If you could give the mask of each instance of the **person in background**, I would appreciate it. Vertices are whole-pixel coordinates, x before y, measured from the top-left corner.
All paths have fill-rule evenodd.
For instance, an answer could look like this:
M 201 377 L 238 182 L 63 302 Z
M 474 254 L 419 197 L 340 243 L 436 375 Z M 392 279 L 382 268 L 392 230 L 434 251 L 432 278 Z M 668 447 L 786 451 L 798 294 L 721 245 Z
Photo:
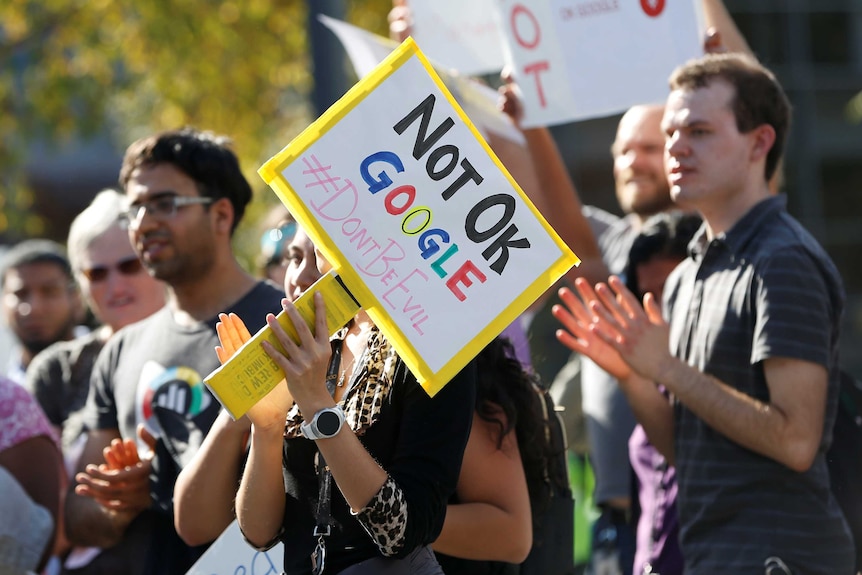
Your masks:
M 593 206 L 583 206 L 567 172 L 552 135 L 545 127 L 523 130 L 541 184 L 536 190 L 542 198 L 536 204 L 554 206 L 545 214 L 549 222 L 578 254 L 570 238 L 585 228 L 584 217 L 596 238 L 606 267 L 575 268 L 567 275 L 570 282 L 582 276 L 592 284 L 612 274 L 624 274 L 632 243 L 650 217 L 674 208 L 663 163 L 664 137 L 661 127 L 664 104 L 645 104 L 632 107 L 621 116 L 611 150 L 616 198 L 623 215 L 619 217 Z M 632 521 L 632 475 L 629 458 L 629 439 L 635 424 L 634 415 L 616 380 L 588 357 L 572 355 L 562 373 L 575 373 L 578 377 L 559 380 L 561 384 L 580 383 L 580 394 L 555 384 L 552 394 L 568 413 L 576 414 L 581 410 L 565 401 L 569 397 L 581 400 L 584 415 L 589 457 L 595 473 L 594 500 L 601 513 L 593 525 L 591 568 L 626 575 L 631 572 L 635 548 L 635 527 Z M 704 51 L 751 53 L 748 45 L 720 0 L 702 0 L 707 30 Z M 541 347 L 543 338 L 553 338 L 557 322 L 550 323 L 548 311 L 561 302 L 555 299 L 539 312 L 531 331 L 533 347 Z M 511 84 L 502 89 L 502 107 L 517 123 L 522 111 Z M 778 174 L 770 184 L 779 180 Z
M 109 548 L 138 533 L 144 542 L 129 557 L 135 573 L 184 574 L 205 550 L 205 546 L 190 548 L 175 533 L 173 517 L 173 489 L 178 472 L 192 457 L 218 414 L 219 405 L 201 380 L 219 366 L 211 350 L 219 342 L 214 330 L 219 311 L 235 311 L 256 329 L 268 311 L 277 311 L 283 293 L 268 282 L 256 280 L 241 267 L 231 247 L 231 239 L 253 194 L 226 137 L 186 127 L 146 137 L 128 146 L 119 177 L 128 203 L 124 216 L 133 248 L 149 274 L 166 285 L 166 305 L 156 313 L 115 333 L 103 347 L 94 367 L 86 410 L 87 439 L 77 469 L 75 490 L 66 497 L 67 536 L 76 545 Z M 154 453 L 127 453 L 118 469 L 105 460 L 102 452 L 122 439 L 133 445 L 139 429 L 155 436 Z
M 85 440 L 84 409 L 89 391 L 91 375 L 97 356 L 108 339 L 117 331 L 158 311 L 165 303 L 163 284 L 147 273 L 132 246 L 121 220 L 126 204 L 123 195 L 109 188 L 98 193 L 90 204 L 72 221 L 67 242 L 70 264 L 81 293 L 101 326 L 88 334 L 69 341 L 55 343 L 37 355 L 28 367 L 26 387 L 37 400 L 60 437 L 68 476 L 73 476 Z M 131 568 L 126 562 L 132 556 L 124 546 L 117 546 L 100 555 L 98 548 L 75 548 L 65 562 L 65 572 L 80 575 L 104 572 L 126 572 Z
M 60 450 L 51 427 L 38 405 L 25 389 L 7 378 L 0 376 L 0 573 L 22 574 L 28 570 L 41 570 L 47 563 L 52 551 L 58 524 L 61 487 L 65 481 Z
M 75 338 L 75 327 L 83 320 L 84 307 L 64 249 L 58 243 L 44 239 L 33 239 L 20 242 L 5 253 L 0 268 L 0 283 L 2 287 L 2 306 L 4 318 L 16 337 L 18 346 L 11 354 L 4 373 L 9 378 L 22 385 L 26 382 L 26 369 L 35 355 L 57 341 L 67 341 Z
M 637 423 L 629 440 L 629 455 L 636 478 L 636 546 L 633 571 L 634 575 L 683 575 L 683 560 L 678 538 L 679 526 L 676 505 L 677 488 L 675 470 L 649 441 L 642 426 Z M 703 221 L 698 215 L 673 211 L 654 216 L 645 223 L 641 232 L 635 239 L 629 254 L 625 275 L 627 288 L 640 299 L 649 292 L 658 299 L 662 296 L 665 281 L 673 269 L 687 257 L 687 246 Z
M 251 424 L 247 416 L 234 420 L 226 410 L 222 409 L 197 454 L 179 474 L 174 491 L 175 505 L 175 528 L 186 543 L 195 546 L 216 539 L 235 518 L 235 499 L 247 453 Z M 322 276 L 317 267 L 314 245 L 301 227 L 297 227 L 292 238 L 284 251 L 285 273 L 283 280 L 286 298 L 293 302 Z M 225 363 L 251 335 L 246 328 L 227 314 L 220 314 L 216 328 L 220 342 L 215 351 L 221 363 Z
M 287 248 L 296 232 L 297 225 L 291 214 L 281 205 L 274 207 L 266 219 L 266 225 L 260 240 L 260 250 L 257 261 L 261 276 L 272 281 L 277 285 L 283 285 L 285 272 L 287 265 Z
M 455 492 L 448 505 L 442 530 L 433 547 L 446 573 L 503 573 L 518 567 L 531 549 L 533 518 L 530 509 L 540 509 L 547 504 L 543 487 L 549 452 L 542 415 L 531 377 L 515 357 L 511 346 L 505 339 L 497 338 L 479 354 L 476 361 L 478 372 L 476 401 L 473 422 Z M 250 425 L 247 416 L 235 421 L 223 410 L 198 454 L 179 476 L 175 493 L 177 531 L 190 544 L 215 538 L 234 518 L 233 505 L 242 471 Z M 300 226 L 286 250 L 285 294 L 293 302 L 320 277 L 314 246 Z M 217 352 L 224 363 L 251 335 L 240 322 L 224 314 L 218 327 L 221 345 Z
M 654 294 L 645 295 L 642 306 L 617 276 L 593 288 L 583 279 L 575 283 L 583 304 L 570 290 L 561 290 L 566 307 L 555 310 L 566 329 L 557 332 L 562 342 L 589 356 L 617 377 L 649 439 L 677 470 L 680 540 L 687 573 L 852 574 L 855 554 L 847 524 L 830 489 L 825 457 L 835 419 L 839 386 L 838 350 L 845 289 L 829 256 L 802 226 L 786 212 L 784 197 L 773 195 L 769 183 L 778 169 L 790 121 L 790 104 L 775 76 L 751 57 L 723 53 L 691 61 L 673 71 L 662 127 L 666 136 L 665 165 L 676 205 L 700 212 L 705 222 L 692 242 L 688 258 L 673 271 L 664 287 L 664 313 Z

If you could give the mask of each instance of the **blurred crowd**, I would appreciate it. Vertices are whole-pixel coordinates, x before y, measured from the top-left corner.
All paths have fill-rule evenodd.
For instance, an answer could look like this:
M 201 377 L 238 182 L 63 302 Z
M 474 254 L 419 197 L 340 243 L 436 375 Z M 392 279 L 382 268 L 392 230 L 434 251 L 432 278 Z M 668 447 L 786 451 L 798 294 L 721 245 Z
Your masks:
M 817 241 L 788 213 L 781 193 L 782 157 L 791 116 L 790 103 L 773 74 L 756 60 L 720 0 L 702 0 L 709 28 L 702 57 L 675 69 L 665 105 L 636 105 L 623 114 L 610 147 L 620 216 L 582 203 L 552 134 L 545 128 L 519 128 L 523 107 L 514 78 L 500 81 L 500 108 L 525 137 L 519 146 L 489 134 L 490 145 L 549 223 L 582 261 L 474 359 L 434 399 L 427 396 L 379 328 L 363 310 L 332 336 L 325 323 L 325 301 L 314 299 L 316 323 L 306 326 L 292 303 L 333 267 L 287 210 L 279 205 L 263 218 L 255 271 L 242 268 L 231 241 L 253 195 L 228 138 L 192 127 L 152 134 L 128 145 L 115 189 L 102 189 L 72 222 L 65 245 L 41 238 L 22 240 L 0 254 L 3 322 L 0 341 L 0 572 L 83 575 L 185 573 L 235 520 L 248 544 L 261 550 L 284 546 L 284 573 L 486 573 L 627 575 L 740 573 L 845 575 L 858 572 L 862 499 L 857 499 L 859 385 L 842 370 L 838 352 L 844 297 L 841 275 Z M 266 324 L 280 343 L 262 347 L 284 374 L 284 380 L 241 418 L 233 419 L 202 382 Z M 394 39 L 410 33 L 410 6 L 397 1 L 389 17 Z M 285 313 L 299 335 L 291 340 L 274 317 Z

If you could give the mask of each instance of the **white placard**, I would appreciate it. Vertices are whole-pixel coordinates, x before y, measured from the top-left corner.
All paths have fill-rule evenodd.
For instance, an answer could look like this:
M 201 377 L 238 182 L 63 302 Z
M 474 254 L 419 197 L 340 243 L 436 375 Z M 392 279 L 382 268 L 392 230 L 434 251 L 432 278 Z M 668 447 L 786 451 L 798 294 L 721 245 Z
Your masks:
M 367 75 L 378 65 L 398 46 L 397 42 L 370 32 L 353 25 L 322 14 L 317 18 L 335 34 L 344 48 L 352 64 L 357 77 L 361 79 Z
M 433 61 L 465 75 L 476 75 L 499 72 L 503 68 L 502 40 L 498 21 L 494 13 L 496 0 L 410 0 L 409 5 L 413 19 L 412 35 L 423 52 Z
M 349 290 L 355 295 L 429 393 L 434 394 L 485 346 L 578 260 L 544 220 L 496 158 L 410 38 L 301 135 L 260 169 L 261 176 L 271 185 L 340 274 Z
M 283 569 L 283 545 L 279 543 L 269 551 L 260 552 L 248 545 L 243 538 L 236 521 L 234 521 L 210 547 L 191 568 L 185 575 L 279 575 Z
M 467 114 L 483 133 L 491 132 L 518 143 L 524 143 L 524 136 L 513 124 L 510 118 L 499 110 L 497 106 L 498 95 L 496 91 L 468 76 L 457 75 L 447 71 L 431 58 L 436 70 L 441 73 L 441 77 Z M 373 70 L 398 45 L 394 41 L 325 15 L 318 15 L 319 20 L 338 37 L 350 59 L 358 78 L 363 78 Z
M 668 91 L 668 76 L 676 66 L 703 53 L 696 0 L 498 0 L 503 32 L 506 38 L 506 60 L 513 70 L 522 92 L 525 106 L 524 127 L 551 125 L 619 113 L 636 104 L 665 101 Z

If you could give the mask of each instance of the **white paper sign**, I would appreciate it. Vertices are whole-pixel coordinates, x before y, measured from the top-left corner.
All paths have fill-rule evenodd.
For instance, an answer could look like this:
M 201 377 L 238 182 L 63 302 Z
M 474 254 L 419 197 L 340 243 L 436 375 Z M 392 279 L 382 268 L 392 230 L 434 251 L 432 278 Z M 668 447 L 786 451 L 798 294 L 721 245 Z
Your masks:
M 665 101 L 668 91 L 667 79 L 675 67 L 703 53 L 696 0 L 498 0 L 504 34 L 507 38 L 506 59 L 513 70 L 523 94 L 526 114 L 521 124 L 526 127 L 556 124 L 619 113 L 635 104 Z
M 186 575 L 277 575 L 281 573 L 283 568 L 283 547 L 281 542 L 267 552 L 259 552 L 247 544 L 243 537 L 235 520 L 210 547 L 191 568 Z
M 502 39 L 495 13 L 494 0 L 410 0 L 409 4 L 413 19 L 412 35 L 423 52 L 433 61 L 465 75 L 476 75 L 499 72 L 503 68 Z
M 523 134 L 514 126 L 510 118 L 499 110 L 497 106 L 498 95 L 496 91 L 468 76 L 455 75 L 447 72 L 432 59 L 431 60 L 449 89 L 468 115 L 483 133 L 491 132 L 518 143 L 524 143 Z M 338 37 L 350 59 L 358 78 L 363 78 L 375 68 L 398 45 L 394 41 L 367 31 L 345 22 L 323 15 L 318 15 L 319 20 Z
M 348 288 L 391 341 L 398 352 L 429 393 L 435 393 L 486 345 L 577 261 L 500 164 L 412 41 L 408 40 L 301 135 L 260 169 L 261 176 L 272 186 L 340 274 Z
M 353 25 L 322 14 L 317 18 L 335 34 L 344 48 L 352 64 L 357 77 L 361 79 L 371 72 L 381 62 L 398 46 L 397 42 L 370 32 Z

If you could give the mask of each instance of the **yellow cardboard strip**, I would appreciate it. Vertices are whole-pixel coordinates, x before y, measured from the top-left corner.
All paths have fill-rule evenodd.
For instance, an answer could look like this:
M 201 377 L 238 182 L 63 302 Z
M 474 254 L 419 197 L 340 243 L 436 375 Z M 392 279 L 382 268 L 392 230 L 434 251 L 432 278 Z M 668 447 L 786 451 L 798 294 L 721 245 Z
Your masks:
M 204 382 L 234 419 L 241 417 L 255 404 L 284 379 L 284 372 L 266 353 L 261 345 L 263 341 L 268 341 L 279 350 L 280 346 L 269 326 L 264 326 L 224 364 L 205 378 Z M 319 292 L 323 295 L 326 307 L 328 334 L 332 335 L 349 321 L 359 311 L 361 307 L 334 272 L 330 272 L 324 275 L 299 297 L 294 304 L 307 324 L 313 329 L 314 315 L 313 293 Z M 283 311 L 276 316 L 279 323 L 293 340 L 298 342 L 298 335 L 288 316 Z

